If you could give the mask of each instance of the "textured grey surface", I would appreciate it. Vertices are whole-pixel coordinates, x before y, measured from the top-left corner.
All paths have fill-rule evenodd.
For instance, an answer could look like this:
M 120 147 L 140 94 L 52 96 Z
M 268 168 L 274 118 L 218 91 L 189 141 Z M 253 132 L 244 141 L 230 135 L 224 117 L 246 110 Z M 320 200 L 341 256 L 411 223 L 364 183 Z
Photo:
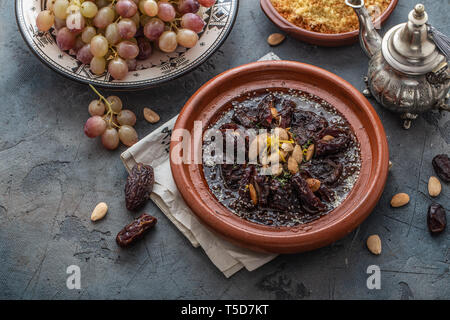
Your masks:
M 427 193 L 427 178 L 434 173 L 430 161 L 436 153 L 450 152 L 450 114 L 429 113 L 417 120 L 408 132 L 401 129 L 399 119 L 372 101 L 386 129 L 393 166 L 384 194 L 374 212 L 356 231 L 330 246 L 308 253 L 281 256 L 254 272 L 241 271 L 227 280 L 210 262 L 201 249 L 194 249 L 182 235 L 151 202 L 144 209 L 160 218 L 157 227 L 141 242 L 128 250 L 118 249 L 114 240 L 116 233 L 135 216 L 125 210 L 123 189 L 127 173 L 118 157 L 124 148 L 111 152 L 104 150 L 98 140 L 91 140 L 84 136 L 82 128 L 88 116 L 87 105 L 95 96 L 87 87 L 61 77 L 40 63 L 28 49 L 19 34 L 14 20 L 13 1 L 0 0 L 0 59 L 0 247 L 0 298 L 15 299 L 163 298 L 346 299 L 450 299 L 450 227 L 438 237 L 431 237 L 426 227 L 426 210 L 431 201 Z M 236 24 L 230 36 L 221 49 L 195 71 L 160 88 L 131 93 L 119 93 L 125 104 L 139 115 L 137 129 L 141 137 L 158 127 L 146 123 L 142 116 L 142 109 L 149 105 L 161 115 L 162 123 L 177 114 L 185 101 L 208 79 L 232 67 L 256 60 L 271 50 L 264 39 L 277 30 L 262 13 L 257 0 L 242 0 Z M 313 46 L 290 39 L 272 50 L 282 58 L 315 64 L 339 75 L 360 89 L 367 65 L 367 60 L 358 45 L 332 49 Z M 450 6 L 449 0 L 424 0 L 433 25 L 449 34 L 448 14 Z M 366 268 L 373 264 L 381 267 L 382 290 L 368 290 L 366 286 Z M 408 0 L 401 1 L 383 29 L 404 21 L 415 2 Z M 81 290 L 68 290 L 66 286 L 66 267 L 73 264 L 81 267 Z M 379 256 L 372 256 L 365 247 L 366 237 L 378 233 L 383 241 L 383 253 Z M 107 218 L 94 224 L 88 219 L 93 208 L 99 201 L 106 201 L 110 208 Z M 389 207 L 390 196 L 399 191 L 411 194 L 411 203 L 405 207 L 394 210 Z M 444 184 L 442 193 L 437 200 L 450 212 L 449 185 Z

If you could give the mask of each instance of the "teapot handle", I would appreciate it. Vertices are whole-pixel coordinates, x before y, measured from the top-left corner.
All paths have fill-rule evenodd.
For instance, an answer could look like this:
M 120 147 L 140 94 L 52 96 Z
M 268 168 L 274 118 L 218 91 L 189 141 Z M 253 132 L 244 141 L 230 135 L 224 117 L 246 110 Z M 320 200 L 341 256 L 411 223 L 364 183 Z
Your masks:
M 444 83 L 450 79 L 449 68 L 448 62 L 445 62 L 445 61 L 440 64 L 433 70 L 426 75 L 426 78 L 429 83 L 435 85 L 443 84 Z

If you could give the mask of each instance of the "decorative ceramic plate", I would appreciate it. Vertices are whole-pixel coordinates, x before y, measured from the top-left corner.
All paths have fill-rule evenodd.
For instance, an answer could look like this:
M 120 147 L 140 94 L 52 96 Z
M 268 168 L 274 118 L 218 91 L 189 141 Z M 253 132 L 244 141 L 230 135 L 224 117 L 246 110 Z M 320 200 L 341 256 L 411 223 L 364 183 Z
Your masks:
M 215 5 L 210 8 L 201 8 L 199 13 L 203 16 L 206 23 L 204 30 L 199 36 L 199 41 L 195 47 L 188 49 L 179 46 L 175 52 L 168 54 L 155 49 L 150 59 L 138 62 L 137 70 L 129 72 L 128 76 L 122 80 L 113 80 L 108 72 L 98 76 L 90 72 L 89 65 L 84 65 L 69 54 L 60 50 L 55 42 L 55 32 L 53 28 L 47 33 L 38 32 L 36 24 L 36 18 L 38 14 L 45 6 L 46 0 L 16 0 L 16 17 L 19 28 L 26 42 L 34 53 L 48 66 L 59 73 L 71 79 L 84 83 L 89 83 L 97 86 L 120 90 L 129 89 L 142 89 L 160 84 L 184 75 L 202 63 L 218 49 L 225 40 L 232 28 L 237 15 L 238 5 L 239 0 L 217 0 Z

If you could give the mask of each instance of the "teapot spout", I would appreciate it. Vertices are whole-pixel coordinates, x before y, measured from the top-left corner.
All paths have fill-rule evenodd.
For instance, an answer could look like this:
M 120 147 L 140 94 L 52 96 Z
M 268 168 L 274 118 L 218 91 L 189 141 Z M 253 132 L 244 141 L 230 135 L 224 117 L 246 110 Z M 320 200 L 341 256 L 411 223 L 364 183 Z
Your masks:
M 353 8 L 358 17 L 360 26 L 359 33 L 360 44 L 367 56 L 370 58 L 377 52 L 381 49 L 382 39 L 376 30 L 371 18 L 364 4 L 364 0 L 345 0 L 345 4 Z

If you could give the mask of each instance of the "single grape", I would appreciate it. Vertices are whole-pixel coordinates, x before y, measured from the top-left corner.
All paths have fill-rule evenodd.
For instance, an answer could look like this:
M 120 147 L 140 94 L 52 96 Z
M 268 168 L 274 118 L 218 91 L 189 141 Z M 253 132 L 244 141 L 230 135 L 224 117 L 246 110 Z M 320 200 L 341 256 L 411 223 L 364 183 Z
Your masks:
M 66 26 L 66 20 L 64 19 L 60 19 L 56 17 L 55 16 L 54 23 L 55 29 L 58 31 L 62 28 Z
M 117 23 L 111 23 L 113 24 L 109 24 L 105 31 L 105 36 L 109 44 L 114 45 L 118 43 L 121 39 L 120 32 L 119 34 L 119 29 Z
M 80 6 L 74 4 L 70 4 L 66 10 L 67 16 L 68 16 L 72 14 L 80 12 L 81 9 Z
M 96 0 L 95 2 L 96 4 L 99 9 L 107 6 L 110 4 L 110 1 L 106 0 Z
M 98 9 L 97 5 L 93 2 L 89 1 L 85 1 L 81 6 L 81 13 L 84 17 L 89 18 L 94 18 L 96 15 L 98 11 Z
M 208 8 L 214 5 L 216 1 L 217 0 L 198 0 L 198 1 L 200 4 L 201 5 L 205 7 L 209 7 Z
M 56 0 L 56 1 L 53 6 L 53 11 L 56 17 L 60 19 L 66 19 L 67 15 L 67 13 L 66 11 L 69 6 L 69 1 L 67 0 Z
M 58 32 L 56 37 L 56 41 L 59 48 L 64 51 L 72 49 L 75 46 L 76 42 L 76 36 L 66 27 L 62 27 Z
M 100 100 L 93 100 L 89 105 L 88 109 L 91 116 L 103 116 L 105 112 L 106 108 L 104 103 Z
M 166 22 L 169 22 L 174 20 L 176 15 L 176 12 L 172 4 L 169 3 L 164 1 L 160 1 L 158 4 L 158 17 L 162 20 Z
M 179 29 L 176 37 L 178 44 L 182 46 L 187 48 L 191 48 L 195 46 L 197 43 L 199 38 L 197 33 L 189 29 Z
M 115 150 L 119 145 L 119 135 L 116 129 L 114 128 L 107 128 L 101 137 L 101 141 L 104 147 L 107 149 L 111 150 Z
M 110 96 L 105 99 L 108 101 L 113 112 L 118 113 L 122 110 L 123 104 L 121 100 L 118 96 Z
M 96 34 L 97 33 L 95 28 L 91 26 L 87 26 L 83 31 L 81 35 L 83 42 L 87 43 L 91 44 L 90 43 L 92 39 Z
M 107 125 L 105 121 L 102 117 L 98 116 L 92 116 L 87 120 L 85 125 L 84 128 L 84 132 L 88 137 L 93 138 L 98 136 L 104 133 L 106 129 Z
M 130 18 L 134 16 L 137 12 L 138 9 L 136 5 L 133 1 L 129 0 L 119 0 L 115 5 L 116 12 L 122 17 L 125 18 Z
M 125 59 L 134 59 L 138 56 L 139 52 L 139 48 L 138 45 L 130 41 L 121 41 L 117 46 L 117 52 L 119 56 Z
M 177 46 L 177 36 L 175 32 L 171 31 L 166 31 L 160 36 L 158 44 L 160 49 L 164 52 L 168 53 L 173 52 L 176 50 Z
M 152 47 L 150 41 L 145 37 L 140 37 L 136 39 L 138 40 L 137 41 L 139 49 L 139 53 L 137 57 L 138 60 L 145 60 L 151 56 L 152 52 Z
M 148 16 L 153 17 L 157 15 L 158 13 L 158 4 L 153 0 L 141 0 L 139 3 L 139 8 L 141 12 L 142 13 Z
M 136 115 L 130 110 L 123 109 L 117 116 L 117 120 L 120 125 L 125 125 L 134 126 L 136 122 Z
M 182 16 L 181 20 L 181 24 L 182 28 L 190 29 L 191 30 L 197 33 L 200 33 L 203 29 L 205 25 L 204 21 L 201 17 L 196 14 L 191 13 L 187 13 Z
M 44 10 L 39 13 L 36 20 L 36 24 L 38 28 L 39 31 L 45 32 L 49 30 L 53 26 L 55 18 L 53 14 L 50 10 Z
M 126 60 L 126 62 L 128 66 L 128 70 L 131 71 L 135 71 L 137 68 L 137 60 L 135 59 L 130 59 Z
M 83 47 L 78 50 L 76 58 L 81 62 L 84 64 L 90 64 L 92 59 L 93 59 L 93 56 L 90 49 L 90 44 L 85 44 Z
M 75 47 L 74 45 L 73 49 L 77 54 L 78 52 L 82 47 L 86 45 L 83 41 L 82 42 L 81 36 L 77 36 L 76 38 Z
M 118 25 L 119 33 L 122 39 L 129 39 L 135 36 L 136 32 L 137 32 L 137 28 L 133 20 L 126 18 L 119 20 Z
M 77 32 L 82 31 L 85 27 L 85 19 L 81 13 L 79 12 L 69 14 L 66 20 L 66 24 L 67 28 L 73 32 Z
M 97 12 L 97 13 L 93 20 L 93 23 L 95 27 L 102 29 L 106 28 L 109 24 L 113 23 L 113 22 L 115 18 L 115 12 L 111 7 L 107 6 L 102 8 Z
M 92 38 L 90 45 L 91 45 L 91 53 L 96 57 L 104 57 L 107 53 L 109 48 L 108 44 L 108 40 L 103 36 L 101 35 L 97 35 Z
M 90 69 L 93 73 L 97 75 L 101 75 L 105 72 L 106 66 L 106 59 L 103 57 L 95 57 L 94 55 L 94 57 L 91 61 L 90 65 Z
M 158 40 L 159 37 L 163 34 L 165 27 L 165 25 L 163 21 L 157 18 L 152 18 L 144 27 L 144 34 L 149 40 L 154 41 Z
M 177 7 L 178 11 L 180 14 L 193 13 L 197 13 L 200 7 L 200 5 L 198 1 L 196 0 L 180 0 Z
M 120 127 L 119 132 L 119 136 L 120 140 L 125 146 L 130 147 L 135 144 L 138 140 L 138 136 L 136 130 L 132 127 L 128 125 L 124 125 Z

